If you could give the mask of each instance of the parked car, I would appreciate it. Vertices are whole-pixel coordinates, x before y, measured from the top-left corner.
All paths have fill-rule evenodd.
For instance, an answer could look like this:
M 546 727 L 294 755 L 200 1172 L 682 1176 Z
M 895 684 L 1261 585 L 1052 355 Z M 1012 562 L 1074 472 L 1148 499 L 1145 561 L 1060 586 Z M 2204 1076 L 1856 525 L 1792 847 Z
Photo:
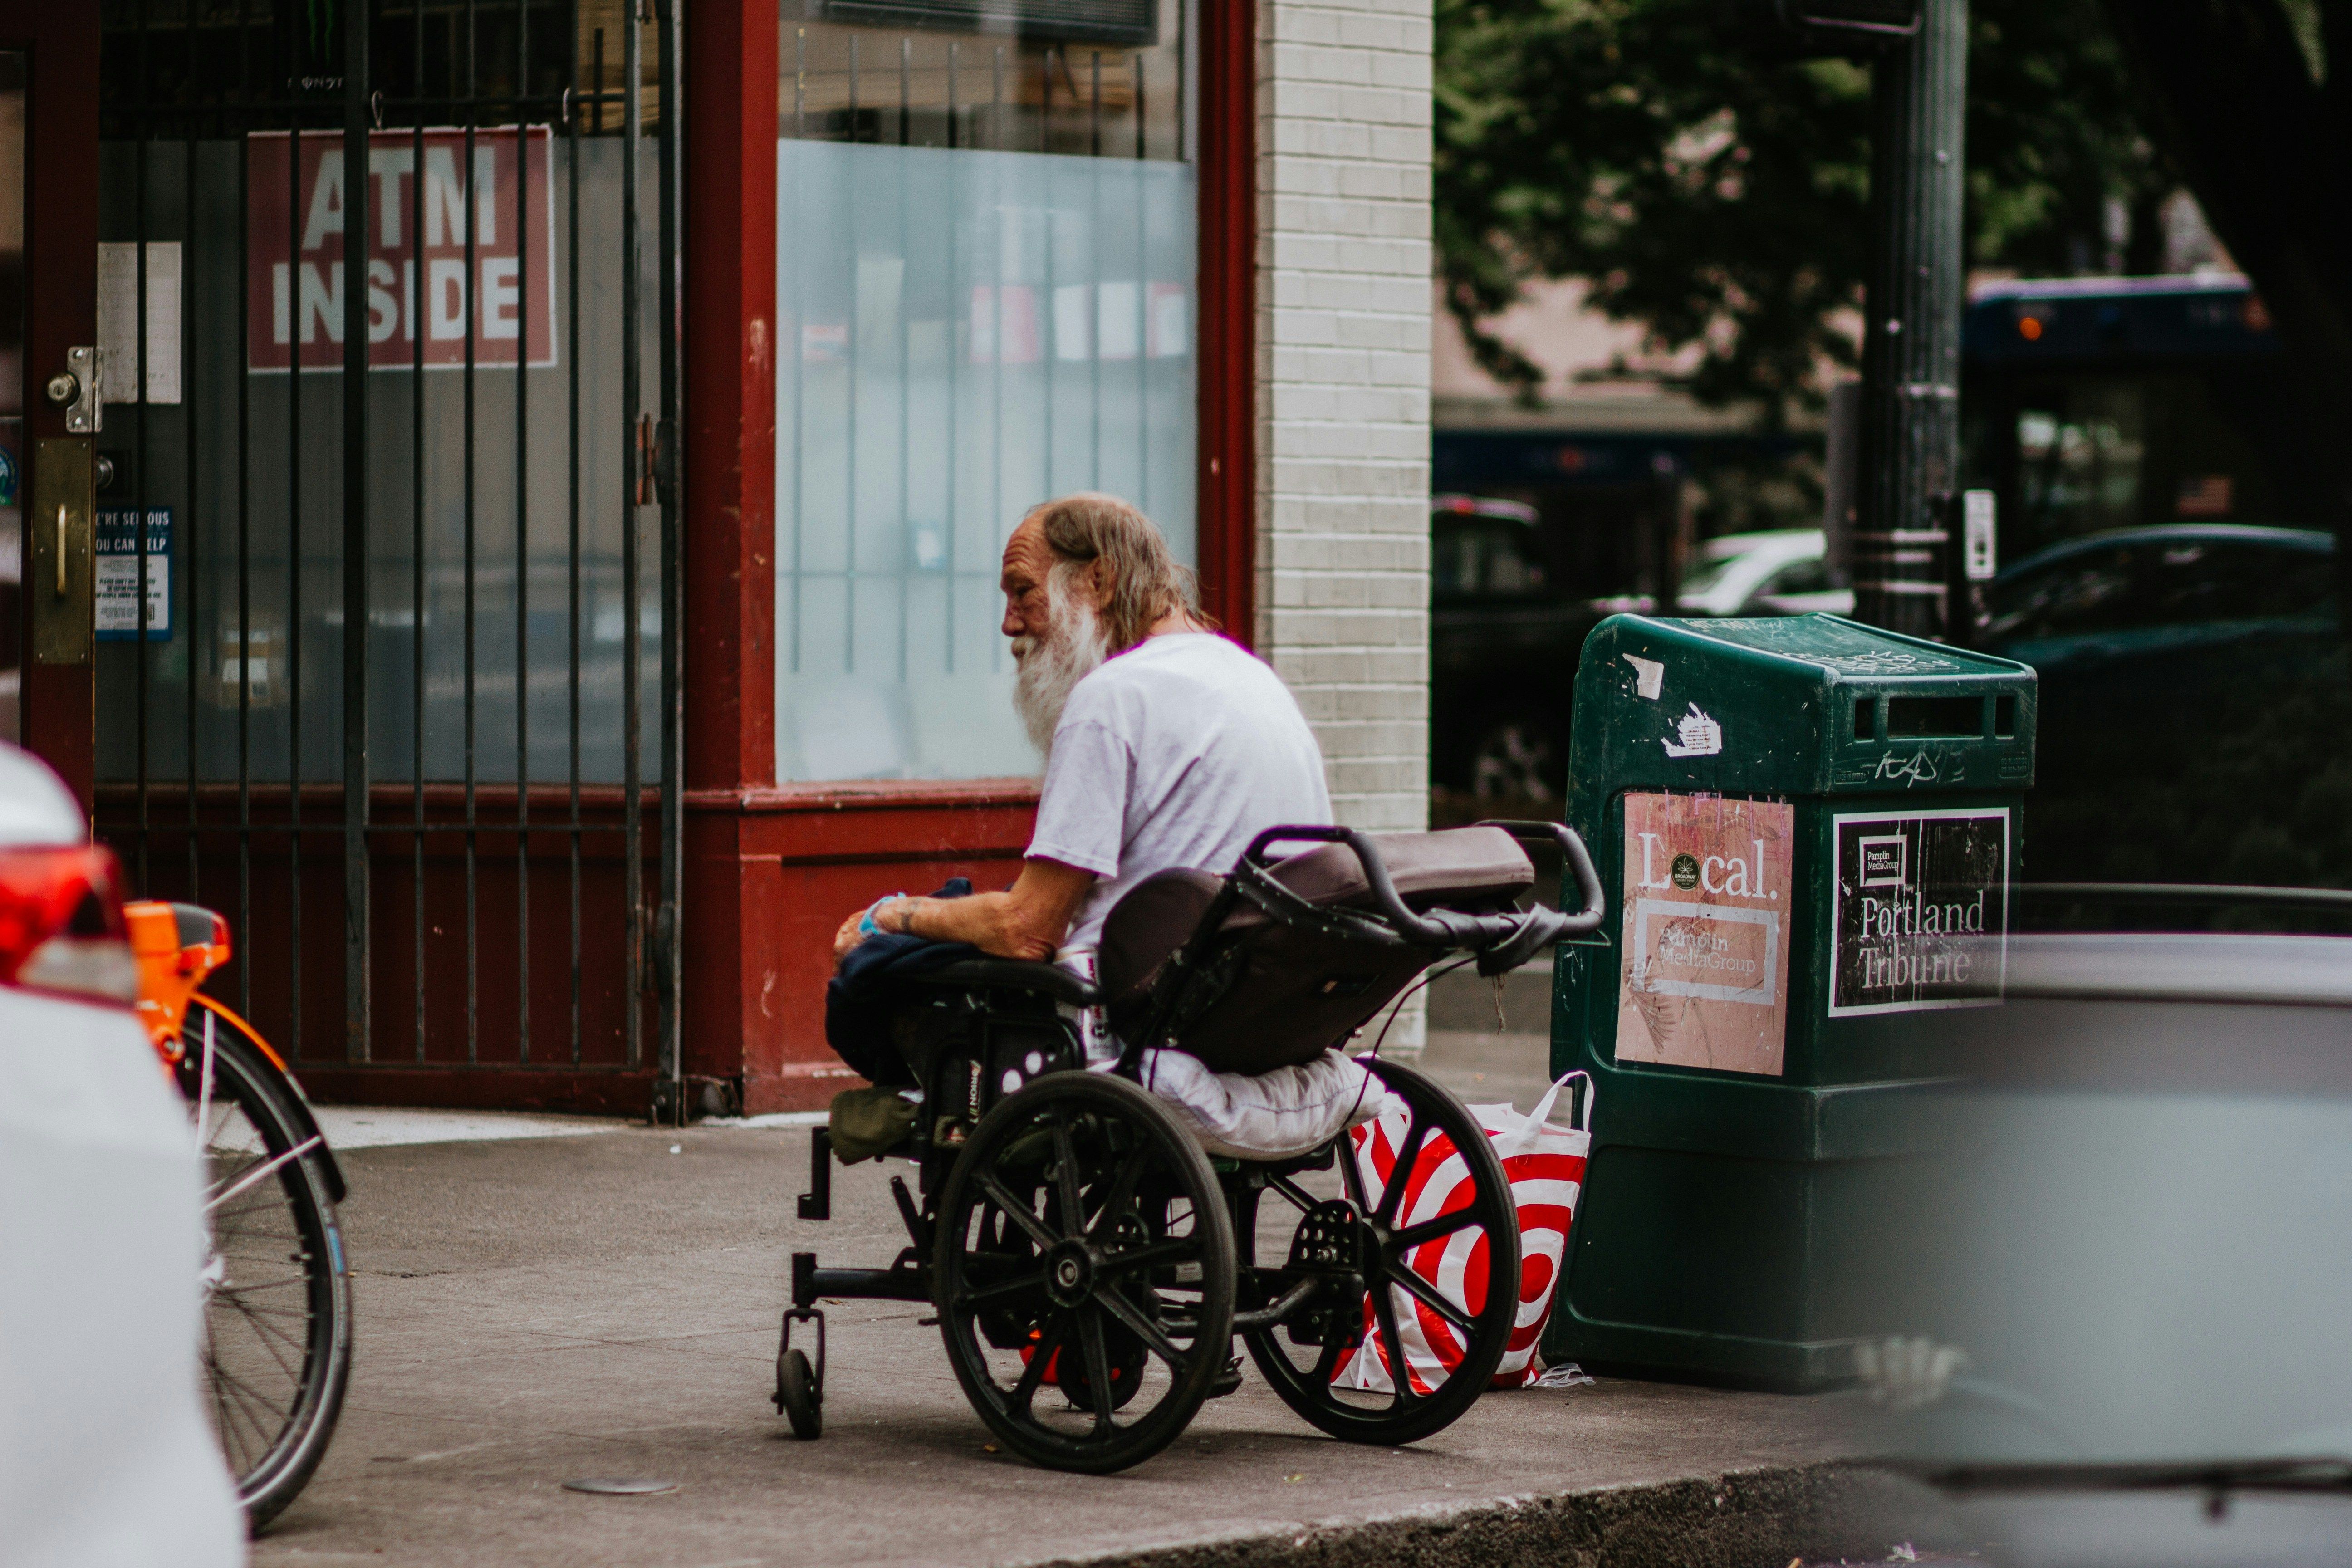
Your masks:
M 2338 615 L 2336 541 L 2328 532 L 2213 522 L 2109 531 L 2059 544 L 2013 563 L 1990 584 L 1979 646 L 2033 666 L 2041 675 L 2036 788 L 2028 803 L 2029 849 L 2037 878 L 2352 885 L 2352 824 L 2312 788 L 2340 771 L 2352 706 Z
M 1585 636 L 1608 614 L 1629 607 L 1650 608 L 1649 602 L 1595 601 L 1575 597 L 1554 579 L 1538 542 L 1537 510 L 1516 500 L 1444 495 L 1433 502 L 1432 545 L 1431 755 L 1433 782 L 1486 798 L 1541 803 L 1560 800 L 1565 789 L 1568 717 L 1577 661 Z
M 1835 587 L 1830 577 L 1823 531 L 1816 529 L 1759 531 L 1718 536 L 1702 542 L 1678 592 L 1677 609 L 1685 616 L 1748 616 L 1819 612 L 1849 616 L 1854 604 L 1852 590 Z
M 205 1258 L 202 1178 L 186 1105 L 165 1073 L 131 1005 L 140 978 L 125 933 L 113 858 L 91 844 L 77 802 L 47 767 L 23 751 L 0 743 L 0 1299 L 7 1302 L 0 1360 L 0 1554 L 14 1568 L 139 1568 L 157 1563 L 208 1568 L 244 1561 L 246 1524 L 220 1451 L 198 1401 L 199 1273 Z

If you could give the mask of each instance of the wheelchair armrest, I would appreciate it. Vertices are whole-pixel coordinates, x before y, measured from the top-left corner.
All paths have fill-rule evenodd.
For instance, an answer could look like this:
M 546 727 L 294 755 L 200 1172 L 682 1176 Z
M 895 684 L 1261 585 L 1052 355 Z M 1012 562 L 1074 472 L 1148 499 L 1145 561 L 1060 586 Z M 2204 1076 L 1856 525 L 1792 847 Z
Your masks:
M 1057 1001 L 1079 1007 L 1100 1005 L 1104 999 L 1100 989 L 1074 973 L 1053 964 L 989 957 L 963 959 L 913 977 L 919 984 L 960 989 L 1015 989 L 1045 994 Z

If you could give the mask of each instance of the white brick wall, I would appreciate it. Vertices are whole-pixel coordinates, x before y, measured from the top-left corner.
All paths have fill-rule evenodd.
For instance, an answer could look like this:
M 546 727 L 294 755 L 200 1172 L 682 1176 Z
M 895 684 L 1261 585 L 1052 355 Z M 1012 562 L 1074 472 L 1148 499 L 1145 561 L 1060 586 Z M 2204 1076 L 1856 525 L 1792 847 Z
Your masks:
M 1413 830 L 1426 826 L 1430 309 L 1431 0 L 1258 0 L 1256 645 L 1294 690 L 1318 734 L 1339 819 L 1371 830 Z M 1418 997 L 1391 1032 L 1387 1048 L 1419 1049 L 1424 1035 Z
M 1417 829 L 1426 824 L 1426 685 L 1429 455 L 1431 19 L 1429 0 L 1258 0 L 1257 645 L 1290 685 L 1319 734 L 1340 820 L 1375 830 Z

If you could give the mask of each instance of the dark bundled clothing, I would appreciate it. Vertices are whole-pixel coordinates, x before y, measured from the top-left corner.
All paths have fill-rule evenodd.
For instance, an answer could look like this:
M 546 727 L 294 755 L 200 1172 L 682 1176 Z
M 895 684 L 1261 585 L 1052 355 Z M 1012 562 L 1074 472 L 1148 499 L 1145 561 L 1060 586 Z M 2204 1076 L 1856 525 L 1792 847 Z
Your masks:
M 890 1026 L 893 1008 L 904 981 L 981 953 L 970 943 L 940 942 L 908 934 L 882 933 L 866 939 L 848 953 L 827 984 L 824 1026 L 828 1042 L 846 1064 L 876 1084 L 913 1086 L 913 1074 L 894 1044 Z M 929 897 L 950 900 L 970 896 L 972 890 L 969 879 L 956 877 Z

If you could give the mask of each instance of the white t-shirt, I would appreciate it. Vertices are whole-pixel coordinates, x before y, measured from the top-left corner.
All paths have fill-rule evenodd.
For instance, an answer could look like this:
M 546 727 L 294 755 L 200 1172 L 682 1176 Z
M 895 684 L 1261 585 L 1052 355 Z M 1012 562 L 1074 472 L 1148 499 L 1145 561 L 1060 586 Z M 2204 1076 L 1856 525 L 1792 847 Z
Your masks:
M 1129 889 L 1152 873 L 1178 867 L 1226 873 L 1260 830 L 1279 825 L 1328 825 L 1331 816 L 1319 748 L 1293 696 L 1269 667 L 1220 635 L 1186 632 L 1155 637 L 1107 661 L 1075 686 L 1056 729 L 1028 858 L 1045 858 L 1097 874 L 1066 941 L 1069 948 L 1095 947 L 1107 913 Z

